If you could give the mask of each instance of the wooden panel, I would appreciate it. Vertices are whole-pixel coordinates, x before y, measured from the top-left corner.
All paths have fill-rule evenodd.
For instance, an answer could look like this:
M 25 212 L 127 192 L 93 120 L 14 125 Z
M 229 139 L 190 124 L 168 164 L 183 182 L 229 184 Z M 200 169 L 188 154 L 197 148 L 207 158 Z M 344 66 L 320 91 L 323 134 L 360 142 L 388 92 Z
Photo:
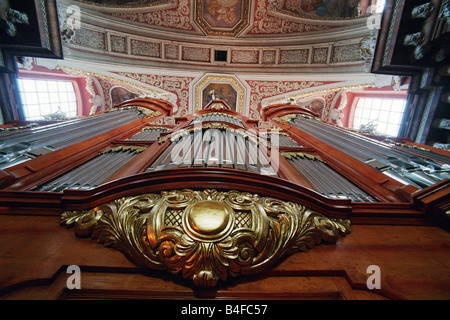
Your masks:
M 68 299 L 72 300 L 85 299 L 159 299 L 182 300 L 205 299 L 227 300 L 231 299 L 236 300 L 274 300 L 278 299 L 287 300 L 308 300 L 312 299 L 329 300 L 361 299 L 382 300 L 388 299 L 372 292 L 351 288 L 344 276 L 286 276 L 274 273 L 269 276 L 252 277 L 250 281 L 234 281 L 231 287 L 217 290 L 195 290 L 181 281 L 172 282 L 166 275 L 156 278 L 145 275 L 132 273 L 104 272 L 97 272 L 87 271 L 82 273 L 82 288 L 78 290 L 67 289 L 66 282 L 69 275 L 62 270 L 50 285 L 40 285 L 16 290 L 3 295 L 2 299 L 12 300 L 23 299 L 29 300 L 56 299 Z
M 121 253 L 89 239 L 75 237 L 72 230 L 59 226 L 59 217 L 29 216 L 12 216 L 0 215 L 0 298 L 5 299 L 37 299 L 132 298 L 181 299 L 209 298 L 214 299 L 411 299 L 450 299 L 450 234 L 436 227 L 387 226 L 355 225 L 351 234 L 338 241 L 337 245 L 322 245 L 306 252 L 296 253 L 283 260 L 276 268 L 256 276 L 243 276 L 231 279 L 229 283 L 221 283 L 214 289 L 200 289 L 192 286 L 191 282 L 162 271 L 145 272 L 135 266 Z M 69 276 L 66 272 L 67 266 L 73 264 L 81 267 L 81 291 L 66 290 L 66 281 Z M 381 289 L 369 290 L 365 284 L 369 275 L 367 268 L 371 265 L 379 265 L 381 272 Z

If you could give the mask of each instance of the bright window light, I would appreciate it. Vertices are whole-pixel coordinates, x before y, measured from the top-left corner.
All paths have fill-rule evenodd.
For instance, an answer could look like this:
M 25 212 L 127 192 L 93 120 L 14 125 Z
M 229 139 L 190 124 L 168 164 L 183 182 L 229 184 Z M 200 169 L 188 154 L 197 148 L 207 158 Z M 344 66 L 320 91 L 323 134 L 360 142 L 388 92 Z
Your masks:
M 377 0 L 376 3 L 376 8 L 375 13 L 382 13 L 384 9 L 386 0 Z
M 368 131 L 378 135 L 384 135 L 393 137 L 397 137 L 400 127 L 406 102 L 406 100 L 402 99 L 376 98 L 359 98 L 354 115 L 353 125 L 353 129 Z
M 38 80 L 34 79 L 20 78 L 18 81 L 19 91 L 22 99 L 24 116 L 26 121 L 51 120 L 62 120 L 77 117 L 77 101 L 74 87 L 72 81 L 48 80 Z

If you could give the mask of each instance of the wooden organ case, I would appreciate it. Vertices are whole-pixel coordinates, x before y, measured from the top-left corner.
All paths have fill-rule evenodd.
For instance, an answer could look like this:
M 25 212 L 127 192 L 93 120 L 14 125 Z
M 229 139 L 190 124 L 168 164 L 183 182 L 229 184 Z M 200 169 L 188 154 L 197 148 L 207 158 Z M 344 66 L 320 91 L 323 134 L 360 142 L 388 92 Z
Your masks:
M 4 299 L 112 299 L 122 298 L 179 299 L 442 299 L 450 299 L 450 281 L 447 226 L 449 207 L 449 153 L 438 149 L 388 140 L 380 141 L 325 123 L 309 110 L 290 104 L 273 105 L 263 109 L 263 119 L 271 123 L 270 129 L 258 127 L 257 123 L 231 110 L 224 101 L 214 100 L 199 111 L 177 119 L 172 126 L 157 121 L 171 115 L 172 106 L 164 100 L 146 98 L 126 101 L 109 112 L 47 126 L 6 130 L 0 134 L 2 167 L 0 173 L 0 296 Z M 81 267 L 81 289 L 68 289 L 66 283 L 68 265 Z M 368 286 L 368 267 L 379 266 L 381 287 L 375 288 Z

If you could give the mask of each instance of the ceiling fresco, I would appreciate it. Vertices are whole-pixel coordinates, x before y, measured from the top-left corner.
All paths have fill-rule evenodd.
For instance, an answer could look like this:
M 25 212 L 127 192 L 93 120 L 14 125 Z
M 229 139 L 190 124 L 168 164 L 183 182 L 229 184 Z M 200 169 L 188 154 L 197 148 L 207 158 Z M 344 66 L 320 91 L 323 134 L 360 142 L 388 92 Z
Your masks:
M 359 4 L 353 0 L 310 0 L 317 8 L 326 6 L 328 14 L 321 15 L 304 11 L 306 0 L 273 1 L 269 0 L 184 0 L 142 1 L 58 0 L 62 29 L 67 28 L 64 19 L 71 19 L 66 8 L 76 2 L 80 6 L 81 27 L 73 31 L 73 35 L 65 44 L 65 57 L 141 66 L 154 66 L 181 69 L 203 70 L 207 72 L 218 72 L 225 66 L 228 72 L 239 73 L 246 72 L 302 73 L 333 72 L 360 72 L 364 67 L 366 57 L 362 55 L 361 40 L 371 36 L 371 31 L 366 27 L 367 19 L 354 13 Z M 216 56 L 217 51 L 223 51 L 224 59 L 218 60 Z
M 360 0 L 288 0 L 284 1 L 258 0 L 150 0 L 136 1 L 114 0 L 80 0 L 76 2 L 83 6 L 83 10 L 94 10 L 98 14 L 110 16 L 143 26 L 164 28 L 168 30 L 183 30 L 205 35 L 236 36 L 242 37 L 248 34 L 291 34 L 318 31 L 342 27 L 354 23 L 350 20 L 358 20 L 361 11 Z M 62 3 L 75 1 L 62 0 Z
M 250 0 L 195 0 L 195 20 L 198 24 L 207 34 L 226 35 L 235 35 L 244 28 L 248 26 L 249 16 L 250 11 L 249 8 Z
M 289 12 L 305 17 L 314 19 L 321 18 L 336 19 L 355 18 L 360 15 L 360 0 L 287 0 L 282 3 L 281 8 Z
M 325 119 L 339 125 L 345 103 L 345 91 L 363 86 L 372 86 L 375 80 L 367 71 L 367 63 L 371 58 L 360 44 L 365 40 L 375 41 L 372 32 L 366 27 L 367 17 L 360 16 L 361 8 L 358 0 L 164 0 L 159 1 L 89 0 L 58 0 L 61 29 L 67 28 L 67 7 L 77 3 L 81 11 L 81 21 L 72 38 L 64 43 L 65 61 L 56 61 L 54 66 L 42 65 L 85 77 L 89 85 L 86 89 L 96 103 L 92 109 L 98 111 L 110 109 L 118 102 L 133 96 L 155 96 L 167 100 L 175 106 L 174 115 L 180 117 L 202 109 L 213 96 L 225 100 L 233 109 L 252 119 L 261 121 L 261 110 L 268 105 L 290 101 L 312 109 Z M 218 50 L 225 56 L 224 60 L 216 60 Z M 168 118 L 163 121 L 175 121 Z
M 112 7 L 124 8 L 125 7 L 138 7 L 151 6 L 162 2 L 166 2 L 166 0 L 139 0 L 141 1 L 131 0 L 76 0 L 77 2 L 95 5 L 99 6 Z

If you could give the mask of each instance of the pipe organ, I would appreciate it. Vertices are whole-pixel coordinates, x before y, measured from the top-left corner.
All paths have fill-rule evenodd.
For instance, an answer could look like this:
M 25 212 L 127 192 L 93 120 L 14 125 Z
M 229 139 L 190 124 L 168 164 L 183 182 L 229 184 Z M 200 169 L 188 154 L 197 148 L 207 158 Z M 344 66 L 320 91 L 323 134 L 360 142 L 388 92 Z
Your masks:
M 96 187 L 107 181 L 107 179 L 124 166 L 137 155 L 143 151 L 144 147 L 128 146 L 120 146 L 106 149 L 93 158 L 76 167 L 60 176 L 32 190 L 35 191 L 60 192 L 66 189 L 91 189 Z M 101 170 L 101 168 L 108 168 L 105 170 Z
M 328 144 L 344 152 L 350 156 L 364 163 L 405 184 L 409 184 L 419 188 L 425 188 L 450 177 L 449 157 L 434 155 L 430 152 L 418 154 L 419 149 L 412 151 L 369 138 L 356 133 L 329 125 L 311 117 L 299 115 L 290 120 L 294 126 L 305 132 L 310 134 Z
M 272 132 L 269 132 L 261 134 L 267 138 L 269 142 L 274 138 L 276 142 L 274 144 L 280 147 L 296 147 L 298 148 L 303 147 L 295 141 L 291 139 L 287 133 L 275 132 L 277 133 Z
M 395 259 L 375 241 L 383 234 L 382 244 L 400 227 L 445 226 L 448 222 L 449 202 L 449 153 L 392 140 L 379 141 L 329 124 L 314 117 L 310 111 L 294 105 L 273 105 L 263 109 L 262 119 L 272 124 L 270 130 L 258 127 L 258 122 L 231 110 L 224 101 L 217 100 L 192 114 L 175 119 L 175 124 L 162 124 L 161 118 L 172 115 L 169 104 L 159 99 L 141 98 L 122 103 L 109 112 L 49 125 L 26 128 L 0 134 L 3 167 L 0 171 L 0 239 L 9 238 L 1 244 L 18 270 L 3 267 L 0 273 L 0 295 L 20 296 L 36 278 L 46 280 L 41 284 L 49 295 L 59 291 L 72 298 L 86 294 L 117 298 L 116 293 L 125 293 L 131 297 L 160 297 L 162 280 L 166 295 L 177 297 L 198 296 L 196 287 L 205 287 L 201 293 L 213 298 L 218 294 L 226 298 L 247 296 L 250 291 L 273 298 L 291 296 L 314 297 L 309 290 L 319 290 L 321 297 L 338 290 L 336 297 L 377 298 L 397 298 L 395 289 L 384 279 L 384 291 L 365 291 L 366 264 L 380 264 L 388 271 Z M 99 279 L 93 287 L 89 281 L 83 282 L 83 291 L 69 292 L 61 287 L 61 264 L 87 266 L 82 279 Z M 402 248 L 420 248 L 414 229 L 400 228 L 414 244 L 401 242 Z M 172 285 L 152 270 L 165 270 L 180 280 Z M 446 236 L 434 229 L 419 229 L 433 239 Z M 339 250 L 330 245 L 314 251 L 316 245 L 341 241 Z M 96 242 L 73 239 L 66 234 L 71 232 L 80 237 L 92 237 Z M 310 254 L 286 259 L 287 255 L 314 249 Z M 105 256 L 100 255 L 97 242 L 105 244 Z M 276 267 L 275 271 L 259 278 L 253 276 Z M 43 264 L 40 271 L 29 272 L 30 266 Z M 420 261 L 411 261 L 422 266 L 423 251 L 415 255 Z M 233 285 L 209 290 L 229 281 L 236 281 Z M 280 283 L 282 295 L 277 296 L 274 283 Z M 405 273 L 401 270 L 389 277 L 397 279 Z M 28 234 L 34 224 L 41 232 Z M 19 257 L 28 257 L 27 263 L 17 263 Z M 29 280 L 21 280 L 26 273 L 33 274 Z M 308 281 L 300 281 L 307 273 Z M 436 272 L 432 265 L 427 272 Z M 315 276 L 320 268 L 320 280 Z M 32 294 L 43 294 L 37 289 Z
M 226 126 L 218 125 L 214 127 L 206 126 L 206 130 L 197 130 L 193 132 L 185 132 L 180 136 L 176 137 L 162 155 L 155 160 L 146 170 L 146 172 L 172 168 L 203 167 L 209 167 L 226 168 L 240 170 L 244 170 L 261 174 L 277 176 L 277 171 L 273 168 L 267 155 L 259 148 L 262 141 L 258 141 L 258 137 L 247 134 L 239 130 L 233 130 Z
M 144 116 L 142 112 L 135 108 L 133 109 L 120 109 L 110 112 L 60 123 L 56 123 L 50 125 L 0 134 L 0 170 L 35 158 L 41 155 L 60 149 L 109 131 L 112 127 L 122 125 Z
M 289 152 L 281 154 L 288 159 L 288 161 L 313 187 L 317 191 L 326 197 L 337 198 L 345 198 L 357 202 L 376 202 L 376 199 L 341 175 L 330 167 L 320 158 L 313 155 L 296 152 Z
M 141 141 L 157 141 L 162 133 L 166 133 L 171 130 L 167 128 L 155 127 L 149 126 L 151 127 L 147 127 L 143 128 L 141 132 L 137 133 L 131 137 L 127 139 L 132 141 L 136 140 Z
M 211 112 L 209 113 L 203 114 L 193 119 L 191 122 L 193 124 L 209 121 L 216 122 L 224 122 L 234 124 L 240 127 L 244 127 L 242 123 L 236 116 L 224 113 L 216 112 Z

